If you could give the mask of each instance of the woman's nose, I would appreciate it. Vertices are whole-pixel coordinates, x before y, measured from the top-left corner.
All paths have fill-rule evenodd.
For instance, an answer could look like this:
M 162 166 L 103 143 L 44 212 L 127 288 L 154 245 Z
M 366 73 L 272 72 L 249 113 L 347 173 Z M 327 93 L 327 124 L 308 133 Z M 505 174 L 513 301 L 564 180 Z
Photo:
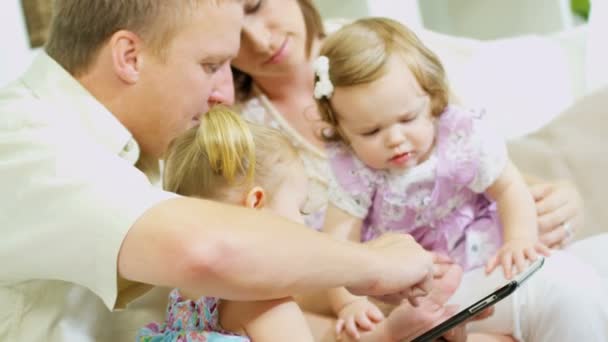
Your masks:
M 271 32 L 265 27 L 261 21 L 257 20 L 252 20 L 245 23 L 243 28 L 242 33 L 243 40 L 242 45 L 248 47 L 252 49 L 256 52 L 266 52 L 269 47 L 271 39 Z

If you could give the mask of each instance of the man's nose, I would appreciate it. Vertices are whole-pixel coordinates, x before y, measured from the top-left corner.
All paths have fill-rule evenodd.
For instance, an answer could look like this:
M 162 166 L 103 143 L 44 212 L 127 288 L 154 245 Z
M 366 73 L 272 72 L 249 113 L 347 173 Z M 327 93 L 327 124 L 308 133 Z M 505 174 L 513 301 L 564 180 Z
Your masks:
M 216 81 L 215 86 L 212 91 L 209 97 L 208 102 L 210 106 L 217 104 L 222 104 L 230 106 L 234 104 L 235 100 L 235 93 L 233 80 L 231 68 L 229 63 L 225 63 L 217 72 L 215 76 Z
M 229 106 L 233 105 L 235 100 L 234 96 L 234 92 L 232 89 L 231 93 L 225 93 L 220 90 L 214 90 L 210 95 L 208 101 L 210 107 L 214 105 L 221 104 L 223 104 Z

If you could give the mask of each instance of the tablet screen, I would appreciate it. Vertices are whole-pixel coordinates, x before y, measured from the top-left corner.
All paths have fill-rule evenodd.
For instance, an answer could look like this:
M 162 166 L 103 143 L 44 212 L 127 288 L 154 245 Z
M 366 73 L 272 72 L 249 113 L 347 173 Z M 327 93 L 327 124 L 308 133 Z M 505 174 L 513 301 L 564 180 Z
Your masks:
M 433 341 L 441 336 L 454 327 L 473 317 L 487 308 L 494 305 L 510 295 L 541 267 L 544 263 L 544 257 L 540 257 L 530 265 L 526 270 L 515 277 L 515 278 L 493 292 L 485 296 L 474 302 L 461 311 L 427 332 L 411 341 L 418 342 Z

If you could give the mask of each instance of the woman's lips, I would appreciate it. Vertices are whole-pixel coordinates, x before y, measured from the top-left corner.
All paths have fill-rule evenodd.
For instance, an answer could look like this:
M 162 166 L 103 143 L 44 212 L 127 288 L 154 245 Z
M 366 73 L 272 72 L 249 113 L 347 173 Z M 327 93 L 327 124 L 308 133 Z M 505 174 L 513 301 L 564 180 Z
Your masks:
M 287 46 L 290 39 L 288 35 L 279 48 L 268 60 L 263 63 L 266 64 L 277 64 L 281 62 L 287 54 Z

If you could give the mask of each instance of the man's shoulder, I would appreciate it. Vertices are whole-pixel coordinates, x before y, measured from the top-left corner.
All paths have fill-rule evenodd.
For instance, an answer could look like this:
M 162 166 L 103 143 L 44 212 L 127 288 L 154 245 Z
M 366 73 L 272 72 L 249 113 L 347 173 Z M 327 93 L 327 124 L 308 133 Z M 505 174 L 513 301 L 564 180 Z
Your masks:
M 24 84 L 22 80 L 17 80 L 0 89 L 0 117 L 4 118 L 0 122 L 0 130 L 14 130 L 22 128 L 48 125 L 53 117 L 52 112 L 57 110 L 56 106 L 52 103 L 39 98 Z

